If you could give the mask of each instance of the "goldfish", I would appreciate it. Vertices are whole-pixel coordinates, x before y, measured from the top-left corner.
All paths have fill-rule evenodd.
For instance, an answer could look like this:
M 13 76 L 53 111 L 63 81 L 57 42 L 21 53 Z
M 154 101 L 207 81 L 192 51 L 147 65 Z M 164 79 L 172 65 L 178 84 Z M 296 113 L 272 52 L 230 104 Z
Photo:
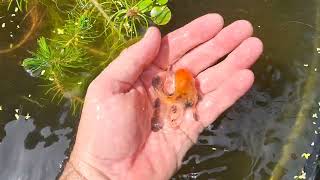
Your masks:
M 156 93 L 156 100 L 154 104 L 154 108 L 153 125 L 157 124 L 157 128 L 163 127 L 158 124 L 160 123 L 155 123 L 159 118 L 163 118 L 168 120 L 171 127 L 175 128 L 179 127 L 180 123 L 181 123 L 180 118 L 184 113 L 187 108 L 192 108 L 195 121 L 197 120 L 196 111 L 196 105 L 199 99 L 198 91 L 197 90 L 195 80 L 191 72 L 185 69 L 179 69 L 173 73 L 169 72 L 163 77 L 157 76 L 153 78 L 152 85 Z M 172 91 L 168 90 L 170 86 L 173 86 Z

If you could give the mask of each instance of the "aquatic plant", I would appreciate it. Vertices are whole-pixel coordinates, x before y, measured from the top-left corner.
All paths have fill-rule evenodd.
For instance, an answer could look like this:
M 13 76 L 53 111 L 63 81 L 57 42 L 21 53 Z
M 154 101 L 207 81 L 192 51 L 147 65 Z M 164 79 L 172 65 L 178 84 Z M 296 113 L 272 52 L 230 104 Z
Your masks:
M 35 51 L 31 52 L 31 57 L 24 60 L 22 65 L 31 76 L 40 78 L 46 80 L 47 94 L 52 94 L 52 100 L 60 101 L 66 98 L 71 100 L 74 113 L 82 104 L 85 91 L 91 81 L 119 54 L 121 50 L 127 47 L 139 39 L 149 24 L 164 25 L 168 23 L 171 18 L 171 12 L 167 5 L 168 0 L 79 0 L 69 1 L 62 3 L 55 0 L 40 0 L 27 7 L 26 14 L 30 13 L 34 7 L 42 6 L 40 9 L 45 9 L 47 13 L 45 17 L 46 22 L 53 22 L 48 25 L 44 24 L 44 28 L 49 30 L 37 40 L 38 47 Z M 27 0 L 15 0 L 17 5 L 21 10 L 22 4 L 28 4 Z M 9 8 L 13 4 L 8 4 Z M 63 4 L 63 7 L 58 5 Z
M 118 1 L 112 0 L 111 10 L 112 9 L 112 15 L 109 20 L 113 21 L 118 27 L 120 32 L 124 29 L 125 34 L 130 37 L 138 35 L 138 26 L 143 27 L 147 27 L 150 20 L 154 23 L 158 25 L 164 25 L 168 23 L 171 18 L 171 11 L 166 5 L 168 2 L 168 0 L 143 0 L 138 2 L 123 0 L 125 1 Z
M 31 39 L 33 39 L 33 37 L 35 33 L 39 28 L 42 22 L 44 15 L 43 10 L 42 10 L 36 6 L 37 2 L 30 0 L 24 0 L 24 3 L 34 4 L 34 6 L 27 11 L 29 12 L 25 14 L 21 22 L 17 25 L 17 29 L 21 28 L 20 27 L 20 26 L 25 28 L 26 29 L 23 36 L 14 44 L 9 44 L 11 45 L 6 48 L 0 49 L 0 54 L 3 54 L 10 53 L 20 48 L 24 45 Z M 9 8 L 12 6 L 13 7 L 14 6 L 10 4 L 8 5 L 7 6 L 8 10 L 12 12 L 14 12 L 10 15 L 12 16 L 19 11 L 18 7 L 13 8 Z M 14 3 L 12 2 L 10 1 L 10 3 Z M 19 12 L 22 13 L 24 12 Z
M 26 9 L 27 9 L 28 1 L 29 0 L 9 0 L 9 2 L 8 9 L 9 9 L 11 8 L 13 4 L 15 4 L 17 8 L 21 11 L 25 8 Z

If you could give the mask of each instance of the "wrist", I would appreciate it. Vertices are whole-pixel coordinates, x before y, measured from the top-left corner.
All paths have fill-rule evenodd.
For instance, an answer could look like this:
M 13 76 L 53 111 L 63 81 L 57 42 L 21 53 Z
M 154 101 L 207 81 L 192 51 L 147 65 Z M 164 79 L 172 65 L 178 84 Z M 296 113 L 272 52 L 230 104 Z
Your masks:
M 88 164 L 82 161 L 71 156 L 64 169 L 63 172 L 60 177 L 59 180 L 71 180 L 75 179 L 86 180 L 112 180 L 106 176 L 93 167 L 92 167 Z
M 159 180 L 170 179 L 176 169 L 172 168 L 165 169 L 166 167 L 161 168 L 161 170 L 157 169 L 150 164 L 145 164 L 146 160 L 147 162 L 146 157 L 140 157 L 136 159 L 134 166 L 127 167 L 121 163 L 106 163 L 106 160 L 97 159 L 86 153 L 82 153 L 78 154 L 77 152 L 73 151 L 67 164 L 62 175 L 59 180 L 71 180 L 75 179 L 86 180 L 122 180 L 129 179 L 150 180 L 148 179 Z

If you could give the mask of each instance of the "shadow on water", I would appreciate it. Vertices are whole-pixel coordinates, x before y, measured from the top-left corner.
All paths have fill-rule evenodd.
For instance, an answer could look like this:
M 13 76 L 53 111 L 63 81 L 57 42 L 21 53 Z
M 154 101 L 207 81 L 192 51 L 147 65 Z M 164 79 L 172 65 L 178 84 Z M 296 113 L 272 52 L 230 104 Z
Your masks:
M 163 33 L 171 31 L 197 17 L 214 11 L 224 16 L 226 25 L 237 19 L 246 19 L 252 22 L 255 30 L 255 35 L 263 40 L 265 47 L 264 54 L 253 68 L 256 75 L 256 81 L 252 89 L 222 116 L 202 133 L 197 144 L 190 150 L 184 160 L 181 170 L 172 179 L 215 179 L 219 180 L 234 179 L 252 179 L 259 180 L 269 179 L 278 162 L 283 156 L 282 152 L 284 145 L 288 143 L 287 138 L 292 130 L 303 102 L 311 103 L 303 114 L 303 118 L 307 118 L 305 131 L 301 134 L 290 155 L 290 159 L 283 168 L 286 173 L 283 179 L 290 179 L 299 174 L 305 163 L 305 159 L 300 157 L 303 152 L 312 152 L 311 144 L 314 139 L 315 128 L 319 122 L 312 118 L 312 114 L 318 112 L 318 103 L 319 99 L 316 89 L 305 96 L 305 87 L 311 75 L 314 79 L 318 79 L 320 68 L 315 62 L 315 41 L 318 37 L 316 32 L 315 5 L 313 1 L 282 1 L 268 0 L 260 1 L 248 0 L 228 1 L 206 0 L 175 0 L 170 3 L 173 10 L 173 18 L 169 26 L 162 29 Z M 23 58 L 30 56 L 27 50 L 34 50 L 35 43 L 33 39 L 28 44 L 10 54 L 0 54 L 0 163 L 0 179 L 55 179 L 64 160 L 69 154 L 69 147 L 74 137 L 78 117 L 71 116 L 69 112 L 69 106 L 66 102 L 56 105 L 43 95 L 40 81 L 30 77 L 20 65 Z M 11 43 L 15 43 L 28 29 L 26 24 L 24 28 L 20 22 L 22 15 L 13 11 L 8 15 L 0 13 L 0 44 L 0 48 L 9 47 Z M 2 23 L 6 23 L 4 28 L 1 27 Z M 32 117 L 26 118 L 28 114 Z M 21 24 L 21 28 L 16 27 Z

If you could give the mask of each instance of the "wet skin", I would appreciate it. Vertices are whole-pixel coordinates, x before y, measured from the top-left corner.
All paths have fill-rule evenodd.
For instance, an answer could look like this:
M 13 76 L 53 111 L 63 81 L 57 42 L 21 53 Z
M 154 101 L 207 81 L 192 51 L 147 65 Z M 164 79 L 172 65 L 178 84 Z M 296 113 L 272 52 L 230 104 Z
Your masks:
M 71 168 L 88 179 L 147 179 L 169 179 L 180 167 L 184 156 L 190 147 L 196 142 L 199 135 L 205 127 L 212 123 L 218 116 L 245 94 L 252 85 L 254 78 L 253 73 L 248 69 L 258 58 L 262 52 L 262 44 L 260 40 L 251 36 L 253 31 L 252 26 L 249 22 L 243 20 L 237 21 L 223 28 L 223 18 L 217 14 L 208 14 L 193 21 L 185 26 L 170 33 L 162 38 L 158 29 L 154 27 L 150 28 L 142 40 L 122 52 L 90 85 L 86 97 L 75 143 L 69 162 Z M 172 72 L 176 72 L 177 86 L 172 96 L 170 88 L 165 95 L 165 101 L 181 102 L 185 105 L 193 105 L 197 115 L 197 121 L 194 116 L 193 108 L 188 108 L 180 115 L 179 128 L 163 128 L 153 132 L 151 128 L 154 113 L 162 103 L 155 92 L 153 85 L 153 78 L 165 73 L 169 67 L 172 67 Z M 179 69 L 185 69 L 192 74 L 197 83 L 197 91 L 202 94 L 201 99 L 196 100 L 195 92 L 191 75 L 183 72 L 179 73 Z M 163 127 L 170 127 L 169 121 L 164 121 Z M 224 60 L 218 63 L 219 59 L 229 54 Z M 170 111 L 175 112 L 174 108 Z

